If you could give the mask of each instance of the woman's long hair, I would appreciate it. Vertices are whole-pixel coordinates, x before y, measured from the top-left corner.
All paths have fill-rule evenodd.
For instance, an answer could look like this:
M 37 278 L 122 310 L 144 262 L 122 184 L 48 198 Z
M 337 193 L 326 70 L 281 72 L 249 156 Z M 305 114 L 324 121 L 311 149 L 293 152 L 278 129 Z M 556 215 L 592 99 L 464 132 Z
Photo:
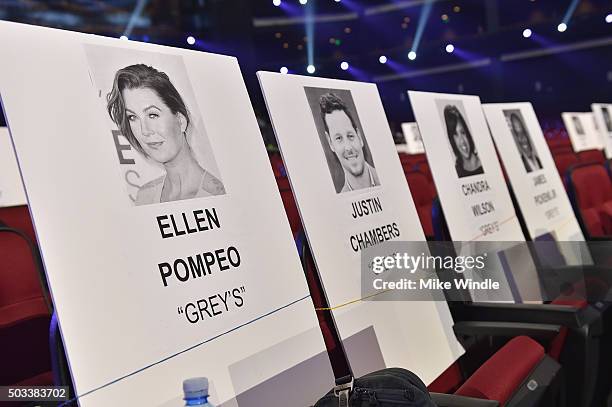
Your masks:
M 463 167 L 463 158 L 454 139 L 454 135 L 459 122 L 465 130 L 471 154 L 476 155 L 474 142 L 469 128 L 461 113 L 455 105 L 447 105 L 444 110 L 444 117 L 446 125 L 447 133 L 448 138 L 457 161 Z
M 138 141 L 133 134 L 125 111 L 126 107 L 122 92 L 126 89 L 148 88 L 154 91 L 168 107 L 173 114 L 181 113 L 185 117 L 188 129 L 190 123 L 189 112 L 181 96 L 170 80 L 167 74 L 147 65 L 141 64 L 136 64 L 125 67 L 119 70 L 115 75 L 111 92 L 107 96 L 107 109 L 111 118 L 117 125 L 122 133 L 134 148 L 146 157 L 147 155 Z

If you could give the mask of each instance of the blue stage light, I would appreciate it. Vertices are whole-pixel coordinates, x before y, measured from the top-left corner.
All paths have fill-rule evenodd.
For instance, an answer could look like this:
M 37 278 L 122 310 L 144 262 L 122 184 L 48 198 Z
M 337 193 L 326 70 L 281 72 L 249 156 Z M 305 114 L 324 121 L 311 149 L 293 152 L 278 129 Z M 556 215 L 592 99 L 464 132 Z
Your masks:
M 314 64 L 313 66 L 312 64 L 307 66 L 307 71 L 309 74 L 313 74 L 316 70 Z
M 453 44 L 448 44 L 445 49 L 447 53 L 453 53 L 455 48 Z
M 196 41 L 194 37 L 192 36 L 188 36 L 186 40 L 189 45 L 194 45 Z
M 567 29 L 567 24 L 563 23 L 560 23 L 557 28 L 558 31 L 561 32 L 565 32 Z
M 280 73 L 283 74 L 287 74 L 288 72 L 288 68 L 284 66 L 280 68 Z
M 348 70 L 349 66 L 349 64 L 347 62 L 343 61 L 342 63 L 341 61 L 340 68 L 343 70 Z
M 532 30 L 527 28 L 528 29 L 523 30 L 523 33 L 522 34 L 524 38 L 529 38 L 532 34 Z
M 410 51 L 408 54 L 408 58 L 411 60 L 415 60 L 417 56 L 417 55 L 415 51 Z
M 273 5 L 277 7 L 279 7 L 281 4 L 281 0 L 273 0 Z
M 385 64 L 387 61 L 387 57 L 383 55 L 379 57 L 379 61 L 381 64 Z

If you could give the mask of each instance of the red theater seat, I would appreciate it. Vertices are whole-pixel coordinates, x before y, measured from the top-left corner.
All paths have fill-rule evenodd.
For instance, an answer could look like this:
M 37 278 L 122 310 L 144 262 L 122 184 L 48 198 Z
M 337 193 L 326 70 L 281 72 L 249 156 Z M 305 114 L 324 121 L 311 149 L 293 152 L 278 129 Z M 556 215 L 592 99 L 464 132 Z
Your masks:
M 530 337 L 520 336 L 512 339 L 490 358 L 478 369 L 471 376 L 455 393 L 457 395 L 498 401 L 503 406 L 507 403 L 515 391 L 544 357 L 544 348 Z
M 297 206 L 293 195 L 291 190 L 289 181 L 287 177 L 277 177 L 276 180 L 286 213 L 288 219 L 294 237 L 301 228 L 301 223 Z
M 4 385 L 24 383 L 41 384 L 50 384 L 50 359 L 48 341 L 50 314 L 46 299 L 43 293 L 38 267 L 33 246 L 23 233 L 9 228 L 0 228 L 0 358 L 2 367 L 0 369 L 0 384 Z
M 425 174 L 419 171 L 410 171 L 405 173 L 418 214 L 422 226 L 426 236 L 433 237 L 434 235 L 431 211 L 433 202 L 435 195 L 432 191 L 431 186 Z
M 587 150 L 579 152 L 578 155 L 579 161 L 582 163 L 591 163 L 589 162 L 604 163 L 606 160 L 604 155 L 601 150 L 591 149 L 593 150 Z
M 415 169 L 421 172 L 426 176 L 429 183 L 433 185 L 433 179 L 430 168 L 427 161 L 426 160 L 422 160 L 416 163 L 416 167 Z
M 569 168 L 574 165 L 579 163 L 578 157 L 572 152 L 562 152 L 564 153 L 554 154 L 553 156 L 558 172 L 562 179 L 564 179 L 566 173 Z
M 568 178 L 570 183 L 570 195 L 572 202 L 585 231 L 588 236 L 599 237 L 612 234 L 612 183 L 605 167 L 602 164 L 592 163 L 590 164 L 582 164 L 575 166 L 570 170 Z
M 10 227 L 24 232 L 32 242 L 36 243 L 36 237 L 28 206 L 24 205 L 20 206 L 6 207 L 0 208 L 0 222 Z
M 282 159 L 280 154 L 278 153 L 271 153 L 269 154 L 269 158 L 275 177 L 277 177 L 286 176 Z

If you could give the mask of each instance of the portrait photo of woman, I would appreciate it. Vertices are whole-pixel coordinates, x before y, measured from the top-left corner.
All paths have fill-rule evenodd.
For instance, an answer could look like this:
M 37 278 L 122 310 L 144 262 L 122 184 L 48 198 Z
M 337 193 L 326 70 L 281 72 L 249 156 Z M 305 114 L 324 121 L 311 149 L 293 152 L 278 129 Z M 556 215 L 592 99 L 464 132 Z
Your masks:
M 456 105 L 449 104 L 444 107 L 443 113 L 448 139 L 453 153 L 455 157 L 455 167 L 459 178 L 485 173 L 480 160 L 469 128 L 465 119 Z
M 226 194 L 223 182 L 206 169 L 206 163 L 200 163 L 196 157 L 188 136 L 193 131 L 192 117 L 183 98 L 166 73 L 146 64 L 133 64 L 119 69 L 115 74 L 111 89 L 106 96 L 108 114 L 119 130 L 133 148 L 145 159 L 163 169 L 163 175 L 145 183 L 137 191 L 134 205 L 145 205 Z

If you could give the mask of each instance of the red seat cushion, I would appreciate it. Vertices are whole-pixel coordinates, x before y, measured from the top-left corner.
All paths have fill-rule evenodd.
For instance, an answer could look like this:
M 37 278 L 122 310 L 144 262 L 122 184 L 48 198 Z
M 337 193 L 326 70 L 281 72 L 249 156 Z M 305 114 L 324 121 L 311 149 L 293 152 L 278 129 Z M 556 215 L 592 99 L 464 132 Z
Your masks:
M 455 362 L 448 368 L 439 376 L 427 387 L 430 392 L 442 393 L 447 394 L 452 393 L 462 384 L 463 380 L 463 376 L 460 369 L 458 362 Z
M 510 397 L 544 357 L 544 348 L 530 337 L 520 336 L 512 339 L 483 364 L 458 390 L 455 394 L 463 396 L 481 398 L 498 401 L 502 406 L 508 401 Z

